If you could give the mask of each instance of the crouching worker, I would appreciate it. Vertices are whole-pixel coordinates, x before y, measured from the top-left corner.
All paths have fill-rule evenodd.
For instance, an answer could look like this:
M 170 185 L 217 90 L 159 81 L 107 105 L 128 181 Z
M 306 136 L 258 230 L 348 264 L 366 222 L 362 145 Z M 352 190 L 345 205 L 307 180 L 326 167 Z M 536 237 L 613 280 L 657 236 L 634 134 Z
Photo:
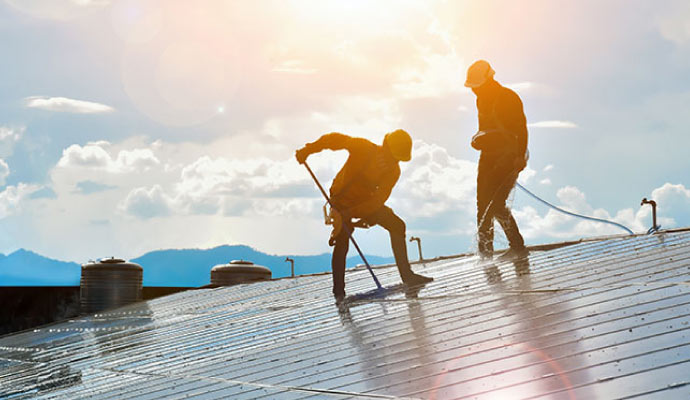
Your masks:
M 355 225 L 362 226 L 380 225 L 389 232 L 393 253 L 402 281 L 408 285 L 417 285 L 429 282 L 434 279 L 413 272 L 409 263 L 405 239 L 406 229 L 404 221 L 384 204 L 388 198 L 401 173 L 399 165 L 399 161 L 409 161 L 411 157 L 412 141 L 408 133 L 399 129 L 386 135 L 381 146 L 362 138 L 355 138 L 339 133 L 330 133 L 296 151 L 296 158 L 300 164 L 304 164 L 308 156 L 326 149 L 335 150 L 347 150 L 350 156 L 335 178 L 330 189 L 330 196 L 332 205 L 331 216 L 335 224 L 330 243 L 334 246 L 332 257 L 333 283 L 333 293 L 338 301 L 345 297 L 345 283 L 344 278 L 347 254 L 349 247 L 349 235 Z M 355 218 L 360 220 L 356 223 L 352 223 Z

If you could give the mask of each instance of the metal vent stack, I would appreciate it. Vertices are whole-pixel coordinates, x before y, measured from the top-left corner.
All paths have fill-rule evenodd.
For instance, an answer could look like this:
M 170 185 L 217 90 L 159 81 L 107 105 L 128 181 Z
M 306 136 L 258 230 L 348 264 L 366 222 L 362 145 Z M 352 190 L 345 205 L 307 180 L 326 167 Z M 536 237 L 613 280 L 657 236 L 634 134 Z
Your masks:
M 214 266 L 211 271 L 211 285 L 216 286 L 229 286 L 237 284 L 257 281 L 270 280 L 272 276 L 271 270 L 265 266 L 255 265 L 252 261 L 238 260 L 234 260 L 229 263 Z
M 92 313 L 121 306 L 142 300 L 143 269 L 140 265 L 117 258 L 112 257 L 108 259 L 102 259 L 98 262 L 94 262 L 82 265 L 80 289 L 80 304 L 82 313 Z

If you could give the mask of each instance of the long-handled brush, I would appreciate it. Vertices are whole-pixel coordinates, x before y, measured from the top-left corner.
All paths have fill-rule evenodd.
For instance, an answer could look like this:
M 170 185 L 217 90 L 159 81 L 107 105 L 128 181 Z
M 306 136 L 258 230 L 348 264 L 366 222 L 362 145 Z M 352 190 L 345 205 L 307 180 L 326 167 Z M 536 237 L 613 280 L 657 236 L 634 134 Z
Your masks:
M 377 287 L 371 294 L 379 296 L 386 294 L 386 290 L 380 283 L 373 271 L 373 270 L 368 262 L 353 236 L 353 229 L 349 227 L 347 223 L 344 223 L 342 228 L 347 230 L 349 237 L 367 268 L 371 275 Z M 304 165 L 330 206 L 330 207 L 337 210 L 333 205 L 329 197 L 317 178 L 305 160 Z

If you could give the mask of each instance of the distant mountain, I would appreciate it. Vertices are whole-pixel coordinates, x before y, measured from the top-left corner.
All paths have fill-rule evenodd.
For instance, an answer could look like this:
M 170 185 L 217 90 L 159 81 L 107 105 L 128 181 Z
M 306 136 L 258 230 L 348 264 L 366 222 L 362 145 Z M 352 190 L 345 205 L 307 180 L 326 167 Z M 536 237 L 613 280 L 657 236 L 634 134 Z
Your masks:
M 210 283 L 210 271 L 213 266 L 227 263 L 233 260 L 249 260 L 256 264 L 268 267 L 271 271 L 274 278 L 290 276 L 290 263 L 284 261 L 286 257 L 294 258 L 295 262 L 295 274 L 299 275 L 330 271 L 331 254 L 324 254 L 311 256 L 275 255 L 269 255 L 244 245 L 226 245 L 204 250 L 194 249 L 170 250 L 153 251 L 131 261 L 138 263 L 144 267 L 144 286 L 200 286 Z M 367 260 L 373 264 L 383 264 L 393 262 L 393 258 L 387 258 L 375 256 L 367 256 Z M 356 257 L 349 257 L 347 266 L 353 266 L 362 262 Z
M 20 249 L 6 256 L 2 255 L 0 258 L 0 286 L 70 286 L 79 285 L 81 269 L 79 264 L 72 262 L 65 262 L 47 258 L 33 252 L 24 249 Z
M 153 251 L 131 260 L 144 268 L 144 286 L 170 286 L 197 287 L 210 283 L 210 271 L 213 266 L 235 260 L 248 260 L 271 269 L 273 278 L 290 276 L 290 263 L 285 261 L 286 255 L 269 255 L 243 245 L 226 245 L 208 249 L 176 249 Z M 27 250 L 21 249 L 6 256 L 0 253 L 0 286 L 79 286 L 81 267 L 78 263 L 60 261 L 47 258 Z M 330 271 L 330 253 L 311 256 L 286 256 L 295 259 L 295 275 L 301 275 Z M 371 265 L 393 263 L 393 257 L 366 256 Z M 349 257 L 347 267 L 353 267 L 362 261 L 357 257 Z

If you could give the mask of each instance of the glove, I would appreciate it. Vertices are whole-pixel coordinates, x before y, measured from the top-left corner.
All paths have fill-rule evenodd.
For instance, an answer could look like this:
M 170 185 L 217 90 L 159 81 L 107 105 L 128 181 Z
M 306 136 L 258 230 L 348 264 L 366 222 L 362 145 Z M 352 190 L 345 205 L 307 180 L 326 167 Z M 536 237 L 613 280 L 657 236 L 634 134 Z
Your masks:
M 305 163 L 307 158 L 312 152 L 308 149 L 306 145 L 302 148 L 297 150 L 295 154 L 295 156 L 297 160 L 300 164 L 304 164 Z
M 474 134 L 471 141 L 471 145 L 474 149 L 478 150 L 482 150 L 483 146 L 483 139 L 485 139 L 486 132 L 482 131 L 478 131 L 475 135 Z

